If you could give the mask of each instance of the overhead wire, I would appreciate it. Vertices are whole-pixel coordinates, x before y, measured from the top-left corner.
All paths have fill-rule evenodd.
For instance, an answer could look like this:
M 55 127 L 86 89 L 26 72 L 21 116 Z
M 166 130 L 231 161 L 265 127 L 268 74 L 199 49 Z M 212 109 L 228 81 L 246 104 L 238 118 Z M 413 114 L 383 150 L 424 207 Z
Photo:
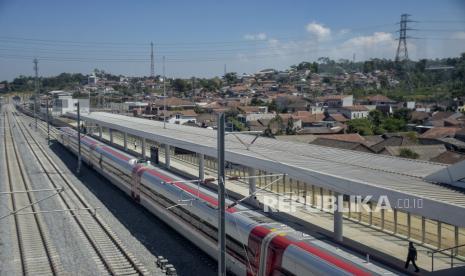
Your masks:
M 337 47 L 318 47 L 318 40 L 312 41 L 310 36 L 284 36 L 277 38 L 277 44 L 272 44 L 275 38 L 268 38 L 263 40 L 211 41 L 171 42 L 155 43 L 157 56 L 163 55 L 167 57 L 167 62 L 177 63 L 198 62 L 210 62 L 234 60 L 244 62 L 265 58 L 305 55 L 345 49 L 355 49 L 368 47 L 363 45 L 347 45 L 351 38 L 342 38 L 319 42 L 323 44 L 333 43 L 339 41 L 346 41 Z M 10 36 L 0 36 L 0 59 L 24 59 L 39 58 L 43 61 L 56 62 L 98 62 L 145 63 L 150 62 L 148 58 L 150 43 L 132 42 L 73 41 L 69 40 L 41 39 Z M 409 37 L 409 39 L 428 40 L 456 40 L 460 42 L 461 38 L 447 37 Z M 374 29 L 382 27 L 392 27 L 396 24 L 383 24 L 356 28 L 347 28 L 351 31 Z M 450 32 L 463 31 L 456 29 L 413 29 L 410 31 L 427 32 Z M 432 20 L 428 21 L 414 21 L 415 23 L 434 22 L 448 22 L 448 20 Z M 392 39 L 383 41 L 381 43 L 396 41 Z M 160 58 L 156 58 L 156 62 L 160 62 Z M 389 33 L 396 33 L 393 31 L 385 31 Z M 18 50 L 23 50 L 19 55 Z M 297 38 L 303 40 L 295 40 Z

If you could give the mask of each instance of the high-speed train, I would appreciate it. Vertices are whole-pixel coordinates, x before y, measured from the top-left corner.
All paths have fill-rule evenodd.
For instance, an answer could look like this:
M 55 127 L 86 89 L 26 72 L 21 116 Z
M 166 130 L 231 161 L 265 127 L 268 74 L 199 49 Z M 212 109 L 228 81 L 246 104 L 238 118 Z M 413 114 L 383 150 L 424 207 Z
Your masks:
M 334 245 L 298 231 L 271 219 L 260 212 L 253 211 L 240 203 L 226 210 L 227 258 L 227 268 L 229 272 L 238 275 L 369 275 L 392 274 L 389 270 L 373 263 L 366 263 L 364 259 L 347 251 L 337 249 Z M 81 136 L 81 154 L 84 161 L 141 204 L 216 260 L 217 252 L 218 203 L 216 194 L 174 174 L 164 169 L 145 162 L 141 163 L 137 158 L 122 151 L 118 150 L 87 136 Z M 70 128 L 63 128 L 57 140 L 73 152 L 77 153 L 77 132 Z

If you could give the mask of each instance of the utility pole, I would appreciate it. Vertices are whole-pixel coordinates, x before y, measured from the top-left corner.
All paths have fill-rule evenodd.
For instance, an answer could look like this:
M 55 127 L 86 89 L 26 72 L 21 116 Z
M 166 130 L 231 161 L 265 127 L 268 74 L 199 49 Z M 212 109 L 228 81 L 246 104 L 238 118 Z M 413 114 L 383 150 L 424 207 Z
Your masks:
M 195 99 L 195 77 L 192 77 L 192 90 L 191 99 L 194 103 Z
M 78 98 L 77 107 L 77 120 L 78 142 L 78 158 L 77 171 L 76 169 L 77 174 L 80 174 L 81 168 L 81 139 L 80 120 L 80 103 Z
M 151 70 L 150 75 L 153 80 L 154 77 L 154 57 L 153 46 L 153 42 L 151 42 L 151 68 L 150 68 Z
M 164 107 L 163 112 L 163 128 L 166 128 L 166 86 L 165 81 L 166 77 L 165 72 L 165 56 L 163 56 L 163 94 L 164 98 L 163 103 Z
M 38 61 L 36 57 L 33 61 L 34 65 L 35 77 L 35 89 L 34 106 L 34 110 L 35 126 L 35 130 L 37 130 L 37 104 L 39 96 L 39 92 L 38 75 Z
M 49 112 L 49 99 L 47 94 L 46 103 L 46 112 L 47 128 L 47 142 L 49 146 L 50 144 L 50 129 Z
M 218 188 L 219 186 L 218 195 L 218 240 L 219 244 L 218 275 L 221 276 L 226 276 L 226 245 L 225 222 L 225 155 L 225 116 L 223 112 L 218 115 L 217 140 L 217 146 L 218 154 L 217 152 L 218 170 Z
M 398 62 L 408 60 L 407 39 L 408 38 L 407 34 L 407 30 L 413 30 L 407 27 L 407 23 L 411 22 L 415 22 L 411 20 L 408 18 L 412 15 L 408 14 L 402 14 L 401 17 L 401 21 L 399 22 L 400 26 L 400 29 L 398 30 L 399 34 L 399 38 L 398 39 L 399 41 L 396 53 L 395 61 Z

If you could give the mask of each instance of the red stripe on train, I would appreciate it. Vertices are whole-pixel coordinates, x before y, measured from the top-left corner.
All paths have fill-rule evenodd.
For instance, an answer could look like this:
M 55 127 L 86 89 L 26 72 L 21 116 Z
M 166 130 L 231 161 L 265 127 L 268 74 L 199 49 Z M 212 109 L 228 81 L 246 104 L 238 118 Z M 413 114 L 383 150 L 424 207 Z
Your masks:
M 354 275 L 365 276 L 371 275 L 370 273 L 363 270 L 352 264 L 345 261 L 322 250 L 304 242 L 295 242 L 284 236 L 280 236 L 278 235 L 272 239 L 267 249 L 268 251 L 268 256 L 266 264 L 266 275 L 271 275 L 275 269 L 280 268 L 282 264 L 282 259 L 284 252 L 288 247 L 290 245 L 294 245 L 309 253 L 318 257 Z M 247 275 L 256 275 L 258 272 L 260 260 L 260 255 L 264 253 L 261 250 L 261 245 L 264 238 L 272 232 L 271 230 L 262 226 L 256 226 L 250 232 L 248 245 L 250 250 L 255 253 L 254 259 L 252 261 L 253 271 L 250 271 L 250 268 L 247 269 Z
M 183 183 L 179 182 L 175 182 L 172 184 L 183 190 L 195 196 L 197 196 L 203 200 L 206 201 L 214 206 L 218 206 L 218 201 L 213 197 L 199 191 Z M 146 172 L 161 179 L 166 182 L 173 182 L 173 179 L 153 169 L 148 169 Z M 231 213 L 237 212 L 237 208 L 230 208 L 225 211 Z
M 129 161 L 131 158 L 107 146 L 102 146 L 101 149 L 112 154 L 118 158 L 119 158 L 125 161 Z
M 340 259 L 339 258 L 310 245 L 304 242 L 298 242 L 293 244 L 297 245 L 300 248 L 312 254 L 317 256 L 322 259 L 329 262 L 338 267 L 342 269 L 355 275 L 364 276 L 372 275 L 371 274 L 359 268 L 352 264 L 346 262 Z

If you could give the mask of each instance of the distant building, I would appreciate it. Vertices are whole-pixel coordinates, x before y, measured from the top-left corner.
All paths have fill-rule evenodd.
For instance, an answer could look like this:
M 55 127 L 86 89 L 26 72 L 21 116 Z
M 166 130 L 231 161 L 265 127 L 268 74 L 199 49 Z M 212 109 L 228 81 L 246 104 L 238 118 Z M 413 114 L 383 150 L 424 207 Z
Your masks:
M 54 90 L 46 93 L 49 94 L 53 99 L 57 99 L 64 96 L 69 96 L 70 98 L 73 94 L 72 92 L 60 90 Z
M 96 86 L 98 81 L 98 77 L 93 74 L 89 76 L 88 77 L 88 85 L 91 86 Z
M 279 109 L 281 110 L 288 109 L 290 105 L 294 109 L 289 111 L 299 111 L 306 110 L 308 103 L 303 97 L 299 96 L 295 96 L 284 94 L 280 94 L 275 97 L 275 101 L 278 108 Z
M 395 103 L 397 102 L 383 95 L 379 95 L 379 94 L 377 95 L 369 96 L 365 98 L 364 102 L 366 102 L 363 104 L 370 105 L 381 106 L 397 104 Z
M 407 101 L 406 106 L 406 108 L 411 110 L 415 110 L 415 103 L 416 105 L 415 101 Z
M 181 111 L 162 111 L 159 115 L 159 119 L 162 119 L 164 115 L 165 117 L 166 115 L 166 120 L 168 123 L 175 124 L 184 124 L 191 123 L 195 124 L 197 121 L 197 114 L 192 110 L 183 110 Z
M 148 105 L 148 103 L 146 102 L 124 102 L 122 107 L 123 111 L 130 112 L 134 112 L 135 110 L 139 113 L 141 113 Z
M 53 116 L 61 116 L 66 115 L 67 112 L 77 112 L 77 104 L 79 100 L 80 108 L 80 113 L 83 114 L 88 114 L 89 112 L 89 100 L 87 99 L 75 99 L 71 97 L 73 96 L 59 96 L 53 100 L 52 113 Z
M 157 99 L 152 105 L 152 109 L 162 110 L 166 104 L 167 110 L 180 109 L 194 109 L 196 105 L 194 102 L 174 97 L 169 97 L 165 99 L 161 98 L 162 99 Z
M 329 95 L 327 96 L 317 97 L 315 103 L 317 106 L 321 106 L 330 108 L 345 107 L 352 106 L 353 104 L 353 96 L 351 95 Z
M 356 119 L 367 118 L 369 113 L 369 111 L 365 106 L 361 105 L 356 105 L 352 106 L 347 106 L 340 109 L 340 111 L 343 115 L 349 119 Z
M 237 110 L 242 113 L 237 116 L 238 120 L 242 122 L 243 123 L 247 123 L 251 121 L 256 121 L 260 119 L 271 119 L 275 117 L 277 115 L 270 113 L 268 113 L 268 107 L 266 106 L 239 106 L 238 105 Z
M 309 110 L 311 113 L 312 114 L 323 114 L 325 111 L 323 106 L 311 106 L 310 105 Z

